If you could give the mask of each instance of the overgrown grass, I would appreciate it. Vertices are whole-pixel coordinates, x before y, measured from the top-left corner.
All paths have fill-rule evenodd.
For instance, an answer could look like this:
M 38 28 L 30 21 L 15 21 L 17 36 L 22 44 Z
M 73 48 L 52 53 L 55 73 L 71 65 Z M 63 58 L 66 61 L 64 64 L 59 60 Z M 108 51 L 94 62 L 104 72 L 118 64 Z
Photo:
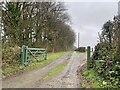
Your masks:
M 50 70 L 47 74 L 47 75 L 44 76 L 43 79 L 48 79 L 49 77 L 54 75 L 58 73 L 63 70 L 66 65 L 67 65 L 67 61 L 63 62 L 65 63 L 60 64 L 54 68 Z
M 19 63 L 17 63 L 13 65 L 8 65 L 8 67 L 2 68 L 2 72 L 3 76 L 7 77 L 14 74 L 19 73 L 26 71 L 32 70 L 37 68 L 41 68 L 50 63 L 59 58 L 65 54 L 65 52 L 60 52 L 56 53 L 49 53 L 48 55 L 48 59 L 40 62 L 34 61 L 35 62 L 30 62 L 28 65 L 24 66 L 23 66 Z
M 87 88 L 100 88 L 100 82 L 101 80 L 100 79 L 95 73 L 93 69 L 87 70 L 87 68 L 84 68 L 82 71 L 82 76 L 85 77 L 86 81 L 87 81 L 86 83 L 85 80 L 82 82 L 85 82 L 85 83 L 81 83 L 82 85 L 82 87 Z M 86 84 L 87 84 L 87 85 L 86 86 Z
M 91 69 L 89 70 L 85 67 L 82 71 L 81 73 L 83 78 L 84 77 L 86 79 L 82 80 L 83 82 L 81 84 L 82 87 L 85 88 L 108 88 L 108 90 L 112 90 L 109 88 L 115 88 L 117 89 L 115 90 L 119 90 L 117 88 L 119 87 L 113 86 L 115 85 L 110 84 L 110 81 L 107 81 L 103 79 L 103 78 L 96 74 L 97 73 L 93 70 L 95 69 Z

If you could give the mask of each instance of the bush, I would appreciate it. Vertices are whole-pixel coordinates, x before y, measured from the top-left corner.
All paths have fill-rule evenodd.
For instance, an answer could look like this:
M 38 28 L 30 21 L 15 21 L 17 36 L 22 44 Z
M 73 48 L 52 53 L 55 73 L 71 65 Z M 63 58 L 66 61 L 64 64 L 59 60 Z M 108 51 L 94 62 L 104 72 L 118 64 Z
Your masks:
M 74 51 L 85 52 L 86 50 L 86 48 L 84 47 L 80 47 L 78 48 Z
M 111 48 L 112 49 L 108 49 L 107 46 L 103 45 L 103 43 L 99 43 L 95 48 L 95 50 L 92 56 L 92 60 L 94 61 L 93 65 L 92 65 L 94 70 L 95 70 L 97 74 L 109 82 L 111 82 L 108 84 L 112 86 L 110 87 L 120 87 L 120 81 L 119 83 L 120 79 L 120 62 L 118 58 L 117 58 L 118 56 L 116 50 Z
M 7 44 L 3 44 L 2 53 L 2 68 L 7 67 L 11 66 L 9 65 L 15 65 L 13 64 L 19 63 L 20 57 L 20 50 L 19 46 L 14 45 L 16 46 L 12 47 L 9 47 Z

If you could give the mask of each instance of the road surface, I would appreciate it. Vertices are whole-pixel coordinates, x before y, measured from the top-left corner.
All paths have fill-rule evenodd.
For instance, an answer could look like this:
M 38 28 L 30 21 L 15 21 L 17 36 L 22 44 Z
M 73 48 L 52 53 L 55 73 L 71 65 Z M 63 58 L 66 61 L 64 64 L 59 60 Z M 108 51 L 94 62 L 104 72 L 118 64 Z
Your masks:
M 71 55 L 68 51 L 64 56 L 56 60 L 44 67 L 39 69 L 24 73 L 16 76 L 16 77 L 14 76 L 7 79 L 4 79 L 2 83 L 2 87 L 5 88 L 80 88 L 80 82 L 79 78 L 77 74 L 78 67 L 79 67 L 85 63 L 86 61 L 86 55 L 85 53 L 81 53 L 73 52 Z M 66 66 L 65 66 L 63 70 L 56 74 L 49 77 L 48 79 L 44 79 L 44 76 L 52 69 L 61 64 L 65 62 L 66 61 L 68 62 Z

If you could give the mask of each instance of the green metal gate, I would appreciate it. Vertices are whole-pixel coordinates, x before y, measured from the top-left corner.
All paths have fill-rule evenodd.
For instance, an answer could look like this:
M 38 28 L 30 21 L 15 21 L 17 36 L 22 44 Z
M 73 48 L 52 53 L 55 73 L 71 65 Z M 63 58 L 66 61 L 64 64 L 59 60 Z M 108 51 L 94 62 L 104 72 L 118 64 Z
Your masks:
M 23 45 L 21 51 L 21 63 L 22 65 L 27 64 L 31 61 L 30 58 L 31 60 L 31 56 L 37 61 L 41 61 L 36 57 L 41 57 L 42 56 L 44 60 L 47 60 L 47 49 L 43 48 L 28 48 L 28 46 Z

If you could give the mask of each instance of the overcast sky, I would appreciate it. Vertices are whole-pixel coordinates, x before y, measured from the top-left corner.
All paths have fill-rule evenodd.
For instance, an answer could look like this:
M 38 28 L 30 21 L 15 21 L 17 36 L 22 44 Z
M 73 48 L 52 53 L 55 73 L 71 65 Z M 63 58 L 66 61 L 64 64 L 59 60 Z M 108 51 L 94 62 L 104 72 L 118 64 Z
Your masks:
M 76 36 L 79 31 L 80 35 L 80 46 L 86 46 L 90 45 L 91 46 L 95 46 L 96 42 L 97 44 L 98 32 L 101 31 L 102 26 L 106 21 L 111 20 L 115 16 L 113 15 L 117 15 L 118 10 L 118 6 L 117 2 L 65 2 L 66 7 L 68 10 L 68 12 L 71 18 L 72 24 L 73 25 L 71 25 L 73 29 L 76 33 Z M 77 46 L 77 35 L 76 37 L 76 41 L 75 46 Z

